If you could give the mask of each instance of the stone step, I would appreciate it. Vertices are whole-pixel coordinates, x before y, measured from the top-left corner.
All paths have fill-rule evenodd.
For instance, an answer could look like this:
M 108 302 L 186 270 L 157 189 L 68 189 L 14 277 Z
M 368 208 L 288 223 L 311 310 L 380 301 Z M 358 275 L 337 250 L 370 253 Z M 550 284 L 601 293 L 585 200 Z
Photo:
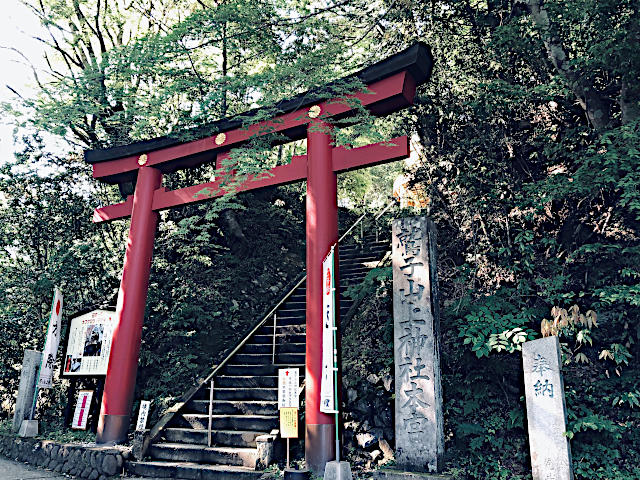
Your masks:
M 149 456 L 155 460 L 167 460 L 172 461 L 242 466 L 255 468 L 257 457 L 257 449 L 253 448 L 227 447 L 210 447 L 203 445 L 199 445 L 175 443 L 159 443 L 151 446 L 148 452 Z
M 271 364 L 272 359 L 271 354 L 236 354 L 232 359 L 234 363 L 249 365 L 264 365 Z M 289 363 L 294 364 L 300 364 L 305 363 L 305 355 L 302 353 L 278 353 L 274 361 L 279 364 L 285 364 Z
M 282 319 L 278 317 L 276 325 L 276 334 L 284 336 L 298 334 L 305 334 L 306 328 L 306 316 L 295 320 L 291 319 Z M 253 338 L 251 343 L 271 343 L 273 334 L 273 323 L 269 322 L 258 329 L 255 336 L 261 338 L 254 340 Z M 347 297 L 342 296 L 340 299 L 340 313 L 344 316 L 349 310 L 353 304 L 353 300 Z M 346 289 L 348 285 L 342 285 L 342 289 Z M 358 279 L 357 283 L 361 282 L 362 279 Z M 300 340 L 295 343 L 302 343 Z
M 346 289 L 345 288 L 362 282 L 366 276 L 366 272 L 364 273 L 358 273 L 343 275 L 341 273 L 340 285 L 342 289 Z
M 305 334 L 306 330 L 306 317 L 299 324 L 289 325 L 276 325 L 276 335 L 282 335 Z M 273 335 L 273 324 L 269 325 L 264 325 L 255 333 L 258 335 Z
M 296 309 L 300 309 L 304 310 L 306 307 L 306 302 L 303 300 L 295 299 L 297 300 L 292 300 L 293 296 L 293 294 L 283 305 L 281 309 L 283 310 Z
M 364 254 L 359 256 L 355 256 L 351 258 L 343 260 L 341 258 L 340 267 L 341 272 L 345 267 L 350 267 L 354 265 L 362 265 L 365 263 L 372 263 L 370 264 L 377 263 L 381 260 L 383 255 L 379 254 Z
M 356 264 L 346 269 L 341 269 L 339 273 L 340 273 L 341 278 L 344 274 L 348 274 L 351 275 L 357 273 L 363 273 L 365 274 L 370 271 L 372 267 L 360 264 Z
M 340 266 L 341 269 L 355 262 L 362 261 L 362 259 L 367 259 L 363 261 L 367 261 L 375 261 L 381 259 L 387 251 L 391 249 L 391 245 L 385 245 L 384 247 L 354 251 L 349 252 L 343 255 L 341 253 Z
M 293 308 L 295 307 L 287 308 L 282 308 L 277 311 L 277 320 L 280 320 L 280 318 L 297 318 L 306 314 L 306 305 L 303 305 L 299 308 Z M 298 303 L 300 302 L 295 302 Z
M 206 465 L 184 462 L 155 461 L 157 462 L 125 462 L 126 469 L 129 474 L 149 477 L 198 480 L 257 480 L 262 476 L 262 472 L 258 472 L 248 467 L 223 465 Z
M 227 446 L 249 448 L 256 448 L 256 443 L 255 439 L 259 436 L 270 432 L 230 430 L 212 430 L 212 444 L 219 446 Z M 208 437 L 208 430 L 198 430 L 187 428 L 168 427 L 163 432 L 163 436 L 166 441 L 172 443 L 181 443 L 206 445 Z
M 306 310 L 299 310 L 295 312 L 291 311 L 284 313 L 278 313 L 276 321 L 276 327 L 280 326 L 280 327 L 292 325 L 297 325 L 304 324 L 306 320 Z M 270 321 L 265 325 L 273 329 L 273 322 Z
M 278 428 L 279 420 L 279 416 L 257 415 L 212 415 L 212 428 L 218 431 L 223 430 L 234 430 L 257 431 L 269 432 L 273 429 Z M 209 415 L 204 414 L 185 413 L 174 417 L 171 423 L 171 427 L 182 428 L 190 428 L 196 430 L 208 430 Z
M 377 253 L 386 250 L 390 249 L 390 242 L 375 242 L 364 245 L 341 245 L 339 251 L 340 261 L 346 260 L 363 254 L 364 253 L 368 254 Z
M 305 343 L 301 343 L 283 342 L 285 343 L 276 344 L 276 358 L 280 354 L 286 353 L 303 354 L 305 353 L 306 345 Z M 254 354 L 267 354 L 271 355 L 273 351 L 273 344 L 246 344 L 243 348 L 241 353 Z
M 306 309 L 306 295 L 295 299 L 295 302 L 287 302 L 280 307 L 277 311 L 278 316 L 287 315 L 291 312 L 304 312 Z M 350 272 L 356 270 L 363 270 L 367 271 L 370 269 L 367 267 L 361 267 L 359 265 L 357 269 L 349 269 L 345 271 Z
M 287 343 L 306 343 L 306 335 L 304 333 L 294 334 L 280 333 L 276 334 L 276 345 Z M 258 335 L 254 335 L 251 341 L 255 344 L 265 344 L 272 345 L 273 339 L 273 333 L 266 335 L 260 334 Z M 272 325 L 271 328 L 272 331 Z
M 277 387 L 273 388 L 214 388 L 214 399 L 217 400 L 271 400 L 269 401 L 277 400 Z M 208 389 L 201 389 L 204 398 L 209 398 L 209 393 Z
M 365 268 L 368 269 L 374 267 L 382 258 L 384 254 L 377 254 L 370 256 L 363 256 L 352 259 L 347 263 L 341 264 L 340 269 L 340 273 L 353 271 L 354 270 Z
M 341 289 L 344 289 L 346 285 L 352 285 L 354 281 L 359 278 L 363 279 L 368 271 L 360 273 L 362 272 L 348 273 L 340 272 L 340 285 Z M 343 296 L 341 291 L 341 297 Z
M 258 388 L 262 387 L 275 388 L 278 384 L 278 377 L 274 375 L 262 375 L 258 376 L 252 375 L 247 376 L 219 376 L 214 379 L 214 390 L 217 388 Z
M 225 414 L 230 415 L 238 415 L 242 414 L 253 415 L 278 415 L 278 410 L 277 401 L 249 400 L 214 400 L 212 405 L 214 414 L 219 415 Z M 209 400 L 191 400 L 185 407 L 185 413 L 193 413 L 208 414 L 209 408 Z
M 354 280 L 362 281 L 371 270 L 372 269 L 366 268 L 361 271 L 344 272 L 340 272 L 340 281 L 342 287 L 346 283 L 351 284 Z M 343 296 L 345 295 L 340 295 Z
M 298 367 L 303 371 L 305 367 L 305 363 L 277 364 L 250 365 L 235 363 L 235 360 L 234 363 L 225 366 L 221 374 L 225 375 L 234 376 L 265 375 L 277 375 L 280 368 L 293 368 Z M 215 385 L 215 379 L 214 381 L 214 387 Z

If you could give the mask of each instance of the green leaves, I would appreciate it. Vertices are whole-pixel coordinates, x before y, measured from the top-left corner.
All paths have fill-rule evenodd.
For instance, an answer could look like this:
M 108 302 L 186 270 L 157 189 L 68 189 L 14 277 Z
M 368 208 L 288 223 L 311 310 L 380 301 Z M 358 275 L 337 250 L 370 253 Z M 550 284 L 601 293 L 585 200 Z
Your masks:
M 627 392 L 622 393 L 614 398 L 612 402 L 612 406 L 616 406 L 620 407 L 626 404 L 631 408 L 640 407 L 640 391 L 636 390 L 635 391 Z
M 535 338 L 535 332 L 529 326 L 533 311 L 527 310 L 520 312 L 515 312 L 513 306 L 508 303 L 509 290 L 499 290 L 496 295 L 487 298 L 462 319 L 458 321 L 458 337 L 463 339 L 463 345 L 469 345 L 478 358 L 489 355 L 492 351 L 512 353 L 521 349 L 521 344 L 526 341 Z

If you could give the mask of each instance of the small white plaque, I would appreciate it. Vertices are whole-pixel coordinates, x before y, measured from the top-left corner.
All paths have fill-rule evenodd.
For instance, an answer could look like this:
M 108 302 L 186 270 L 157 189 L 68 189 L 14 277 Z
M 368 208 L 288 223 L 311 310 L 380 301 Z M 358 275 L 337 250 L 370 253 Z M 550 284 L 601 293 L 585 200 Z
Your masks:
M 143 431 L 146 429 L 147 419 L 151 402 L 146 400 L 142 400 L 140 406 L 139 411 L 136 428 L 136 431 Z
M 287 408 L 299 408 L 299 368 L 290 368 L 288 369 L 279 369 L 278 398 L 278 409 Z
M 93 390 L 81 390 L 79 393 L 77 402 L 73 418 L 72 424 L 72 428 L 75 429 L 86 430 L 87 426 L 87 420 L 90 410 L 93 393 Z

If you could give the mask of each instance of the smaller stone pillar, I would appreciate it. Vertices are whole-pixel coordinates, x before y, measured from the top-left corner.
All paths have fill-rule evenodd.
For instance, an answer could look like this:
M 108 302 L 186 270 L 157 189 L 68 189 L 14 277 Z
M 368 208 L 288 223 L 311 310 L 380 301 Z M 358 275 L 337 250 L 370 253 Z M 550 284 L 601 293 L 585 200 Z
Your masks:
M 424 217 L 409 217 L 393 220 L 392 244 L 395 383 L 395 426 L 396 460 L 399 468 L 415 472 L 436 472 L 441 470 L 444 450 L 444 437 L 439 348 L 439 316 L 436 265 L 436 226 Z
M 41 352 L 26 349 L 24 353 L 18 391 L 14 413 L 12 428 L 15 434 L 20 430 L 23 420 L 28 419 L 32 408 L 38 369 L 41 362 Z
M 554 336 L 525 342 L 522 347 L 527 417 L 533 480 L 573 480 L 571 456 L 569 440 L 565 435 L 566 429 L 566 411 L 563 380 L 561 372 L 561 354 L 558 338 Z

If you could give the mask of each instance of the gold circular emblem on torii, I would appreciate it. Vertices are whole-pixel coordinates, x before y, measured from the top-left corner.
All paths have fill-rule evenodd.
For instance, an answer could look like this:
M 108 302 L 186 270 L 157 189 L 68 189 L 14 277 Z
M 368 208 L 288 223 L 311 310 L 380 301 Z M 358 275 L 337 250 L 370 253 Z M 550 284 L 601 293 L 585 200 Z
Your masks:
M 148 155 L 146 154 L 141 154 L 138 159 L 138 163 L 140 166 L 144 166 L 147 163 L 148 159 Z
M 219 133 L 215 138 L 215 144 L 218 145 L 218 146 L 223 144 L 226 140 L 226 134 L 224 133 Z
M 316 118 L 320 115 L 321 111 L 321 107 L 318 105 L 313 105 L 309 110 L 308 114 L 309 118 L 315 119 Z

